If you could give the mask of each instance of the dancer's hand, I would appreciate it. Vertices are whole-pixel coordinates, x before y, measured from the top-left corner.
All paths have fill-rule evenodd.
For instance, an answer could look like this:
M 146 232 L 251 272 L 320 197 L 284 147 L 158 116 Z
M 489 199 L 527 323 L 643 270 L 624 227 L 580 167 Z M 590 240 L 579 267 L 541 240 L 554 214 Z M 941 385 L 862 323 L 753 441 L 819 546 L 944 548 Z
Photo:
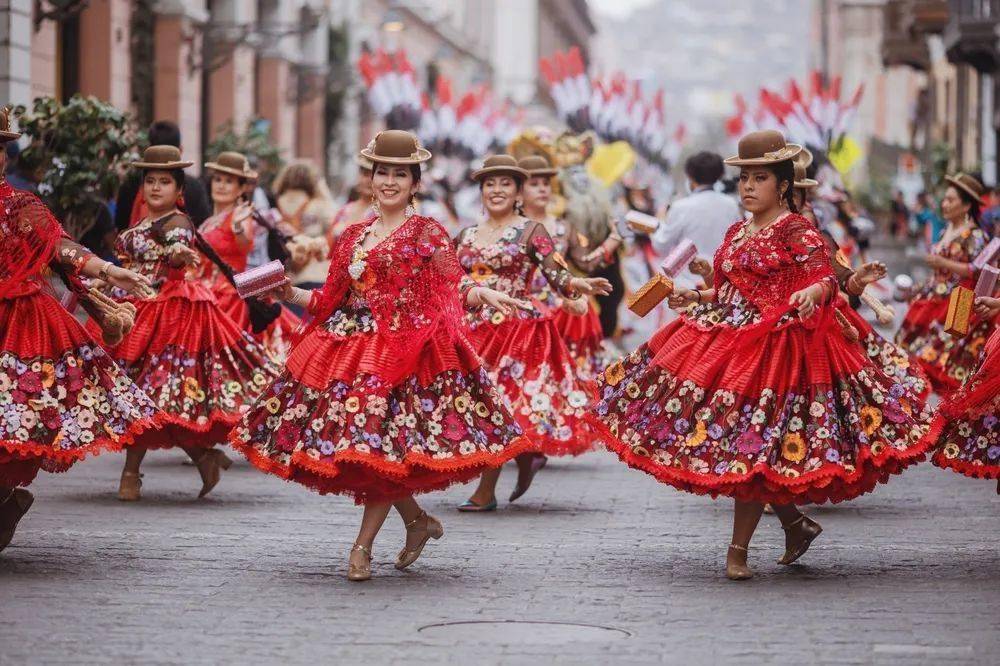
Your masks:
M 710 276 L 713 272 L 713 268 L 711 263 L 707 259 L 700 257 L 696 257 L 689 263 L 688 268 L 691 273 L 705 277 Z
M 989 297 L 977 297 L 974 303 L 974 311 L 980 318 L 988 319 L 1000 314 L 1000 299 Z
M 884 263 L 876 261 L 867 263 L 861 266 L 855 273 L 855 278 L 862 287 L 880 280 L 886 277 L 887 273 L 887 269 Z
M 583 316 L 588 312 L 589 306 L 589 301 L 584 296 L 576 299 L 564 299 L 562 302 L 562 309 L 571 314 L 577 316 Z
M 676 310 L 683 309 L 690 305 L 700 301 L 699 292 L 690 289 L 680 288 L 676 288 L 668 298 L 668 304 L 670 308 Z
M 817 297 L 815 287 L 808 287 L 792 294 L 789 299 L 789 305 L 795 308 L 801 321 L 809 318 L 815 313 L 817 306 Z
M 110 266 L 106 272 L 108 283 L 125 291 L 129 294 L 141 298 L 148 298 L 155 295 L 148 277 L 119 266 Z
M 612 289 L 611 283 L 606 278 L 587 278 L 573 277 L 569 285 L 578 293 L 585 296 L 590 296 L 607 295 L 611 293 Z
M 479 305 L 491 307 L 501 313 L 508 316 L 514 313 L 517 309 L 521 309 L 529 311 L 533 310 L 530 302 L 522 300 L 516 299 L 504 293 L 485 287 L 477 287 L 473 289 L 471 294 Z
M 191 247 L 180 244 L 175 244 L 169 251 L 171 263 L 180 266 L 197 266 L 201 261 L 199 253 Z
M 924 258 L 925 263 L 931 268 L 936 270 L 944 268 L 944 263 L 945 259 L 939 255 L 935 254 L 927 254 Z

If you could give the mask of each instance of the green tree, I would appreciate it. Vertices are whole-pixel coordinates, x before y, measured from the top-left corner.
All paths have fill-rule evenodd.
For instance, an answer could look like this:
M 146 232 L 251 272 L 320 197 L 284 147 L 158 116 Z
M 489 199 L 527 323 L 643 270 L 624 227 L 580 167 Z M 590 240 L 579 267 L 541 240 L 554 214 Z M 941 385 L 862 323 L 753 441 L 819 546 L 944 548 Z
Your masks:
M 77 240 L 93 226 L 102 207 L 114 196 L 119 185 L 121 169 L 135 157 L 135 131 L 128 114 L 94 97 L 76 95 L 64 104 L 51 97 L 36 98 L 30 110 L 23 105 L 15 108 L 21 130 L 31 140 L 19 159 L 39 183 L 39 194 L 62 222 L 65 230 Z

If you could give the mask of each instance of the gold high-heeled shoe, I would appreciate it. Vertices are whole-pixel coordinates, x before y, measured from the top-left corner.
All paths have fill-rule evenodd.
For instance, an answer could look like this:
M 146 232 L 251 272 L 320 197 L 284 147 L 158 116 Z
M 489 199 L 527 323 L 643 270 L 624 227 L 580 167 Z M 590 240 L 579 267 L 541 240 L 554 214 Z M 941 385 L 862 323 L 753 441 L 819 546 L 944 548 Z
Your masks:
M 420 519 L 425 519 L 425 523 L 423 528 L 418 529 L 424 533 L 418 545 L 413 549 L 408 550 L 405 546 L 400 552 L 395 563 L 396 570 L 403 570 L 415 562 L 419 557 L 428 540 L 432 538 L 436 540 L 440 539 L 444 533 L 443 527 L 439 521 L 426 513 L 426 511 L 421 511 L 420 515 L 405 525 L 407 532 L 416 531 L 411 529 Z
M 367 547 L 356 543 L 351 550 L 352 555 L 355 550 L 359 550 L 367 556 L 367 563 L 362 566 L 355 565 L 349 561 L 347 577 L 349 581 L 360 582 L 369 580 L 371 577 L 371 567 L 372 553 Z
M 727 562 L 726 569 L 726 575 L 729 580 L 739 581 L 748 580 L 753 577 L 753 573 L 747 564 L 740 565 Z M 730 544 L 729 549 L 748 554 L 748 548 L 735 544 Z
M 790 536 L 793 529 L 800 533 L 801 540 L 791 546 L 786 546 L 786 552 L 781 558 L 777 560 L 777 564 L 790 565 L 806 553 L 812 543 L 823 531 L 821 526 L 816 522 L 810 519 L 804 513 L 800 517 L 787 526 L 782 526 L 782 529 Z
M 119 501 L 139 501 L 141 497 L 142 474 L 137 472 L 131 472 L 123 470 L 121 476 L 118 494 Z
M 201 498 L 207 495 L 218 483 L 221 477 L 221 470 L 227 470 L 232 466 L 232 461 L 223 451 L 216 449 L 209 449 L 197 460 L 196 465 L 203 481 L 203 485 L 197 497 Z

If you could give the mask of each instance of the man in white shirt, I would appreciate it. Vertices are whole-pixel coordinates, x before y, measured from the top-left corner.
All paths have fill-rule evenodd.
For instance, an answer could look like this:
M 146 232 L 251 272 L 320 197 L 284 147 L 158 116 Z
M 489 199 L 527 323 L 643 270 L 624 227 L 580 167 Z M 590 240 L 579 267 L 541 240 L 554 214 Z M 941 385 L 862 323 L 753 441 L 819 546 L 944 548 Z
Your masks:
M 721 155 L 703 151 L 692 156 L 685 162 L 685 172 L 689 180 L 691 194 L 672 203 L 665 219 L 651 237 L 654 249 L 661 257 L 667 255 L 682 239 L 689 239 L 696 245 L 698 256 L 711 262 L 728 229 L 740 216 L 738 205 L 732 197 L 715 191 L 713 187 L 725 172 Z M 685 268 L 675 279 L 676 285 L 694 289 L 702 279 Z

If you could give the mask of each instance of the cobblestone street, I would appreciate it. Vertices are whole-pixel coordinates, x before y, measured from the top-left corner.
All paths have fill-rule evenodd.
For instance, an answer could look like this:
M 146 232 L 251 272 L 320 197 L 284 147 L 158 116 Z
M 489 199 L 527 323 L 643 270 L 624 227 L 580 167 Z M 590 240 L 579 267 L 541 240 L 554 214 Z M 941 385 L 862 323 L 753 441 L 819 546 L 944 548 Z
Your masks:
M 446 533 L 408 573 L 391 567 L 403 537 L 399 518 L 393 514 L 375 547 L 375 578 L 368 584 L 350 584 L 342 575 L 361 512 L 343 498 L 321 497 L 237 463 L 209 499 L 196 501 L 197 475 L 176 453 L 150 454 L 141 504 L 121 504 L 114 496 L 121 459 L 110 455 L 79 465 L 62 477 L 43 475 L 33 488 L 38 498 L 14 543 L 0 557 L 0 584 L 5 621 L 0 640 L 0 663 L 353 663 L 378 664 L 451 663 L 831 663 L 882 664 L 995 663 L 1000 641 L 1000 558 L 995 537 L 1000 529 L 1000 501 L 991 482 L 970 480 L 925 464 L 857 502 L 812 510 L 827 530 L 800 565 L 787 569 L 774 564 L 784 542 L 775 517 L 766 517 L 750 554 L 758 577 L 743 584 L 726 581 L 722 567 L 729 536 L 731 502 L 684 495 L 620 465 L 607 453 L 597 452 L 577 460 L 554 460 L 521 502 L 490 515 L 461 515 L 452 509 L 468 492 L 463 487 L 427 497 L 425 506 L 444 521 Z M 553 625 L 493 624 L 489 621 L 578 623 L 617 630 Z M 501 480 L 501 491 L 510 492 L 512 471 Z M 454 622 L 488 623 L 456 626 L 429 626 Z

